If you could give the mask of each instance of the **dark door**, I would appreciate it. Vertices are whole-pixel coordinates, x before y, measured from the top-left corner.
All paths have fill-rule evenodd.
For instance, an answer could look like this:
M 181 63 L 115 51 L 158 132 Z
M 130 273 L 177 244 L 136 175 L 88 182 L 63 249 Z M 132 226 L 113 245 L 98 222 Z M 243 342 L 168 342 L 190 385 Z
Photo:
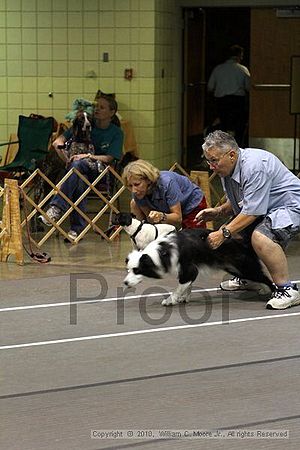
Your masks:
M 257 145 L 277 154 L 289 168 L 297 172 L 300 168 L 299 153 L 296 149 L 297 126 L 295 128 L 295 116 L 290 114 L 290 85 L 291 59 L 293 55 L 300 55 L 300 19 L 296 18 L 280 16 L 275 8 L 253 8 L 251 14 L 251 67 L 252 89 L 250 99 L 250 126 L 249 133 L 253 146 Z
M 183 11 L 184 28 L 183 39 L 183 95 L 182 146 L 183 150 L 181 163 L 186 167 L 193 165 L 196 154 L 190 150 L 195 147 L 203 131 L 204 125 L 205 101 L 205 92 L 206 88 L 205 77 L 205 17 L 204 10 L 200 8 L 188 8 Z
M 201 162 L 203 135 L 205 128 L 211 124 L 215 118 L 215 107 L 213 98 L 207 95 L 206 88 L 207 81 L 212 70 L 216 65 L 224 61 L 224 56 L 228 47 L 234 44 L 240 44 L 245 50 L 244 64 L 249 68 L 250 38 L 250 8 L 186 8 L 183 10 L 184 20 L 183 47 L 183 82 L 184 86 L 183 93 L 182 150 L 182 164 L 188 169 L 197 169 Z

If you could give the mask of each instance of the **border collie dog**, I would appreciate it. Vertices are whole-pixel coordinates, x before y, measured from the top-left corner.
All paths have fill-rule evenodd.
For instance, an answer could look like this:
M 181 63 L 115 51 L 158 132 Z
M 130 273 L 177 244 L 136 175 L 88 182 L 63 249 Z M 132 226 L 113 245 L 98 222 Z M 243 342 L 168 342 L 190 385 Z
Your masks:
M 211 230 L 200 229 L 187 229 L 159 238 L 151 243 L 142 251 L 133 251 L 127 257 L 126 262 L 128 273 L 124 280 L 124 284 L 129 287 L 133 287 L 142 281 L 143 277 L 154 278 L 163 278 L 169 274 L 176 274 L 179 283 L 172 295 L 162 301 L 162 305 L 166 306 L 189 301 L 192 285 L 197 276 L 200 269 L 205 268 L 220 269 L 238 277 L 267 285 L 273 291 L 273 283 L 263 272 L 261 264 L 253 249 L 245 246 L 242 241 L 231 238 L 225 241 L 218 249 L 212 250 L 207 242 L 207 237 Z
M 79 111 L 76 116 L 72 124 L 72 131 L 73 133 L 69 140 L 62 145 L 58 146 L 59 149 L 63 151 L 66 158 L 69 161 L 74 155 L 88 153 L 94 154 L 94 147 L 91 141 L 91 134 L 92 120 L 85 111 Z
M 123 227 L 126 232 L 130 237 L 133 243 L 135 249 L 140 250 L 144 250 L 148 244 L 160 236 L 166 235 L 176 230 L 175 226 L 168 224 L 153 224 L 136 219 L 131 213 L 120 213 L 115 215 L 114 214 L 112 221 L 113 225 L 119 225 Z
M 91 120 L 88 115 L 85 111 L 80 111 L 76 116 L 72 124 L 73 134 L 68 150 L 69 154 L 68 156 L 71 157 L 77 154 L 88 153 L 94 153 L 94 149 L 92 145 L 90 136 L 91 132 Z

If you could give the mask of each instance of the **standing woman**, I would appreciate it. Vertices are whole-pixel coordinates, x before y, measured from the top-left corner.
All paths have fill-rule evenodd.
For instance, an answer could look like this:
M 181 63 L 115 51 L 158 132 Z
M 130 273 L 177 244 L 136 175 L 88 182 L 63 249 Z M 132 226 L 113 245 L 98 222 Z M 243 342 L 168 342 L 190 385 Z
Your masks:
M 98 175 L 102 165 L 110 164 L 121 159 L 123 146 L 123 132 L 119 125 L 118 119 L 116 115 L 117 111 L 117 103 L 113 97 L 103 95 L 98 100 L 95 109 L 91 132 L 91 143 L 94 148 L 94 154 L 86 153 L 75 155 L 71 158 L 67 166 L 67 171 L 74 167 L 81 173 L 92 183 Z M 68 198 L 74 202 L 83 194 L 87 187 L 77 174 L 73 173 L 62 185 L 61 190 Z M 57 221 L 64 213 L 69 208 L 69 204 L 58 194 L 52 198 L 49 208 L 46 213 L 50 219 Z M 72 239 L 76 239 L 77 235 L 86 227 L 86 222 L 82 216 L 74 210 L 70 215 L 70 222 L 71 228 L 68 235 Z M 53 146 L 60 155 L 59 147 L 64 145 L 66 141 L 72 137 L 72 127 L 54 141 Z M 86 209 L 86 199 L 83 199 L 79 206 L 84 213 Z M 52 226 L 51 222 L 48 222 L 44 216 L 38 217 L 45 225 Z
M 173 225 L 179 228 L 196 228 L 200 225 L 194 220 L 199 211 L 207 207 L 205 197 L 201 189 L 188 178 L 171 171 L 161 171 L 145 160 L 140 159 L 130 163 L 124 168 L 122 177 L 124 183 L 132 193 L 132 199 L 130 203 L 130 211 L 140 220 L 146 220 L 152 223 L 165 223 Z

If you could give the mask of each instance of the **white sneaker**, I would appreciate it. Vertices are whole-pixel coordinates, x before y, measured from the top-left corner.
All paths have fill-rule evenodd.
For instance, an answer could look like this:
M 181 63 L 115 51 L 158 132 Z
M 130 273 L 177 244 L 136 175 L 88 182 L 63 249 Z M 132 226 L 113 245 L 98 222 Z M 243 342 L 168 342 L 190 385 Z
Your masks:
M 51 205 L 46 212 L 46 214 L 50 220 L 56 221 L 61 217 L 62 213 L 61 209 L 54 205 Z M 43 224 L 50 227 L 51 225 L 52 227 L 52 223 L 49 221 L 47 219 L 44 215 L 39 215 L 38 218 Z
M 263 286 L 259 283 L 237 277 L 232 278 L 232 279 L 221 282 L 220 285 L 221 289 L 227 291 L 232 291 L 251 290 L 260 290 Z
M 273 293 L 269 301 L 267 302 L 266 307 L 268 309 L 285 309 L 300 304 L 300 294 L 296 284 L 289 287 L 277 288 Z
M 76 231 L 72 230 L 71 229 L 68 233 L 68 237 L 73 241 L 78 237 L 78 235 Z
M 78 236 L 78 233 L 73 230 L 70 230 L 68 233 L 68 239 L 67 236 L 64 240 L 65 243 L 71 243 L 75 241 Z

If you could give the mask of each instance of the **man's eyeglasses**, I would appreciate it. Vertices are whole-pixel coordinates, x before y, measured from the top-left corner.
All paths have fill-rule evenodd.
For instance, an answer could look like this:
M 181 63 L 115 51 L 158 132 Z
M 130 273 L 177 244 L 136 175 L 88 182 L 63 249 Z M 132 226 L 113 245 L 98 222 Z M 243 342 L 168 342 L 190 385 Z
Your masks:
M 231 150 L 228 151 L 222 155 L 219 159 L 214 159 L 216 158 L 209 159 L 205 158 L 205 160 L 207 163 L 209 165 L 215 168 L 219 165 L 222 159 L 229 153 L 230 153 Z

